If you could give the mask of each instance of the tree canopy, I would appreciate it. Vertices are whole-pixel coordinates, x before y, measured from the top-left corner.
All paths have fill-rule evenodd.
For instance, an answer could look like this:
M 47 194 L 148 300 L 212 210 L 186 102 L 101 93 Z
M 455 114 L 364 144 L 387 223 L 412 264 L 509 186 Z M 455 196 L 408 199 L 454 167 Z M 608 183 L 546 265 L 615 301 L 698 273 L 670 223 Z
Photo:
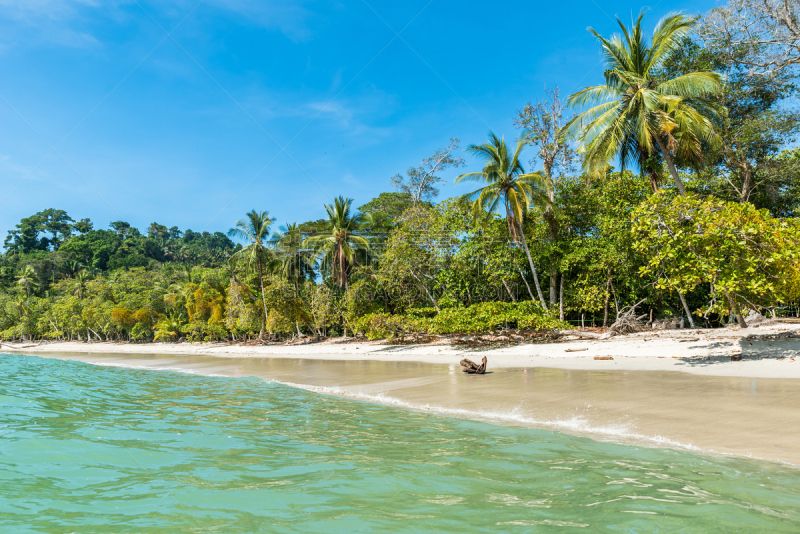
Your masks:
M 0 338 L 165 341 L 257 340 L 355 334 L 370 338 L 470 334 L 513 330 L 520 336 L 574 325 L 608 327 L 620 310 L 637 303 L 657 318 L 682 317 L 706 327 L 744 323 L 748 310 L 800 316 L 800 150 L 795 146 L 800 117 L 796 109 L 796 41 L 784 19 L 796 16 L 794 6 L 736 0 L 696 19 L 680 14 L 666 16 L 648 33 L 643 14 L 609 38 L 592 30 L 607 63 L 602 83 L 560 100 L 558 88 L 537 95 L 520 95 L 520 109 L 507 125 L 520 130 L 513 144 L 493 133 L 462 148 L 455 137 L 421 161 L 409 155 L 407 171 L 385 181 L 385 190 L 359 206 L 346 193 L 321 206 L 311 220 L 286 223 L 277 230 L 267 209 L 273 200 L 253 199 L 253 208 L 227 232 L 199 232 L 153 221 L 141 230 L 123 219 L 100 225 L 52 207 L 23 218 L 7 232 L 0 261 Z M 460 191 L 454 198 L 439 199 L 440 187 L 451 175 Z M 549 300 L 541 289 L 540 272 L 549 279 Z

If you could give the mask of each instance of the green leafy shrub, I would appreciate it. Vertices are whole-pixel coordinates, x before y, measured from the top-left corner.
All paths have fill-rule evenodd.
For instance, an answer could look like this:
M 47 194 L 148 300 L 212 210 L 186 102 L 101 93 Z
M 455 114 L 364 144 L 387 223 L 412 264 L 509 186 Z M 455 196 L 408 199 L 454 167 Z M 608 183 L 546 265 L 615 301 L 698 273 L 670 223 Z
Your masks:
M 543 330 L 567 327 L 562 322 L 552 317 L 532 300 L 518 303 L 498 302 L 488 302 L 478 303 L 465 308 L 450 308 L 444 309 L 434 317 L 427 321 L 427 333 L 436 334 L 449 334 L 454 333 L 475 334 L 491 332 L 503 327 L 526 329 Z
M 362 316 L 353 322 L 353 327 L 357 333 L 362 333 L 370 340 L 386 338 L 390 339 L 411 332 L 411 326 L 413 323 L 403 316 L 384 313 L 373 313 Z
M 412 308 L 407 310 L 405 315 L 409 317 L 418 318 L 432 318 L 436 316 L 437 312 L 436 308 L 430 307 L 422 307 L 420 308 Z
M 355 324 L 356 332 L 366 335 L 369 339 L 392 338 L 412 333 L 425 334 L 476 334 L 489 333 L 504 327 L 537 330 L 562 329 L 571 328 L 567 324 L 553 317 L 532 300 L 518 303 L 498 302 L 487 302 L 474 304 L 468 307 L 443 309 L 438 313 L 432 308 L 419 308 L 411 310 L 405 315 L 392 315 L 384 313 L 368 314 L 358 319 Z

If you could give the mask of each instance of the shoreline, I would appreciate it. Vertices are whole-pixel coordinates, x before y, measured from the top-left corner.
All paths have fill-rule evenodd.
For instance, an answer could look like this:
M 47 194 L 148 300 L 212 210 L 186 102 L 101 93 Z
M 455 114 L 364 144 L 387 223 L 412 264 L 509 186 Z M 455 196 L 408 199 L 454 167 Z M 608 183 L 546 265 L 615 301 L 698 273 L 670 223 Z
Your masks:
M 62 352 L 21 350 L 18 354 L 140 370 L 183 372 L 197 375 L 242 378 L 253 377 L 313 392 L 423 412 L 502 425 L 536 428 L 625 445 L 676 449 L 701 454 L 777 462 L 800 468 L 800 413 L 793 401 L 800 397 L 800 381 L 793 372 L 781 378 L 723 375 L 682 371 L 670 357 L 671 370 L 639 370 L 601 365 L 613 361 L 570 358 L 574 365 L 591 368 L 490 366 L 486 375 L 470 375 L 460 372 L 458 359 L 445 352 L 434 364 L 392 353 L 381 362 L 368 351 L 358 355 L 319 353 L 298 358 L 285 353 L 276 358 L 261 353 L 250 356 L 191 352 L 183 353 L 112 351 L 121 345 L 107 344 L 104 351 Z M 123 345 L 131 349 L 142 346 Z M 510 357 L 504 363 L 516 361 Z
M 745 329 L 708 329 L 649 331 L 602 340 L 582 339 L 572 336 L 556 342 L 536 343 L 474 348 L 442 342 L 411 345 L 388 344 L 384 341 L 342 340 L 337 339 L 305 344 L 274 344 L 258 346 L 218 343 L 51 342 L 39 345 L 2 343 L 0 351 L 35 354 L 46 353 L 212 355 L 227 358 L 283 358 L 337 361 L 369 360 L 389 362 L 414 362 L 434 364 L 457 364 L 463 357 L 478 361 L 485 355 L 489 361 L 489 369 L 520 368 L 549 368 L 583 370 L 650 371 L 676 371 L 700 375 L 761 378 L 800 378 L 800 324 L 774 323 Z

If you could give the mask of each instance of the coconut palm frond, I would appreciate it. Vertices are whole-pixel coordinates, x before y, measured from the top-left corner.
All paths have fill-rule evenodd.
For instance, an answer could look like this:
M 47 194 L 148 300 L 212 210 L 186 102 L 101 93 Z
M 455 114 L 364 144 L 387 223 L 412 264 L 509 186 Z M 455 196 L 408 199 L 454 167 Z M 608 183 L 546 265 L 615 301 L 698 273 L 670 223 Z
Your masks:
M 722 111 L 708 98 L 719 93 L 722 87 L 722 76 L 714 72 L 694 72 L 666 80 L 655 79 L 654 75 L 666 56 L 679 45 L 681 38 L 691 30 L 695 20 L 680 14 L 672 14 L 660 20 L 648 41 L 642 28 L 643 13 L 628 27 L 618 19 L 622 34 L 606 39 L 590 27 L 590 32 L 598 39 L 606 62 L 605 84 L 586 88 L 573 94 L 568 101 L 572 107 L 594 106 L 581 112 L 564 127 L 571 132 L 578 132 L 579 152 L 584 154 L 583 170 L 593 175 L 618 157 L 624 167 L 636 163 L 642 171 L 655 156 L 670 163 L 674 156 L 698 166 L 702 164 L 701 144 L 715 141 L 714 120 Z M 670 164 L 670 170 L 680 193 L 684 191 L 680 178 Z

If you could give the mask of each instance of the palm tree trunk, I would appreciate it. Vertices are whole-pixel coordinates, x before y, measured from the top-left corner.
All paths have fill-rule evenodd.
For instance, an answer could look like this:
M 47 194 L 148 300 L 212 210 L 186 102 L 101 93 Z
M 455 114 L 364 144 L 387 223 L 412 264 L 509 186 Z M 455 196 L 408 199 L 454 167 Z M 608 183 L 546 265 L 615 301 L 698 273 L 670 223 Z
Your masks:
M 263 282 L 263 276 L 261 260 L 259 258 L 257 261 L 262 300 L 264 315 L 261 332 L 259 337 L 263 339 L 266 327 L 266 324 L 268 315 Z
M 679 176 L 670 154 L 663 142 L 658 135 L 654 136 L 657 143 L 667 164 L 671 174 L 675 182 L 677 188 L 681 196 L 685 196 L 686 192 L 682 182 Z
M 658 192 L 659 188 L 658 183 L 658 177 L 654 170 L 650 169 L 649 171 L 648 169 L 648 175 L 650 179 L 652 189 L 653 188 L 654 193 Z
M 546 302 L 543 295 L 539 281 L 537 272 L 532 260 L 532 258 L 528 247 L 526 238 L 522 229 L 522 225 L 519 224 L 520 235 L 523 246 L 533 274 L 534 282 L 537 292 L 538 296 L 543 307 L 546 311 L 548 308 Z

